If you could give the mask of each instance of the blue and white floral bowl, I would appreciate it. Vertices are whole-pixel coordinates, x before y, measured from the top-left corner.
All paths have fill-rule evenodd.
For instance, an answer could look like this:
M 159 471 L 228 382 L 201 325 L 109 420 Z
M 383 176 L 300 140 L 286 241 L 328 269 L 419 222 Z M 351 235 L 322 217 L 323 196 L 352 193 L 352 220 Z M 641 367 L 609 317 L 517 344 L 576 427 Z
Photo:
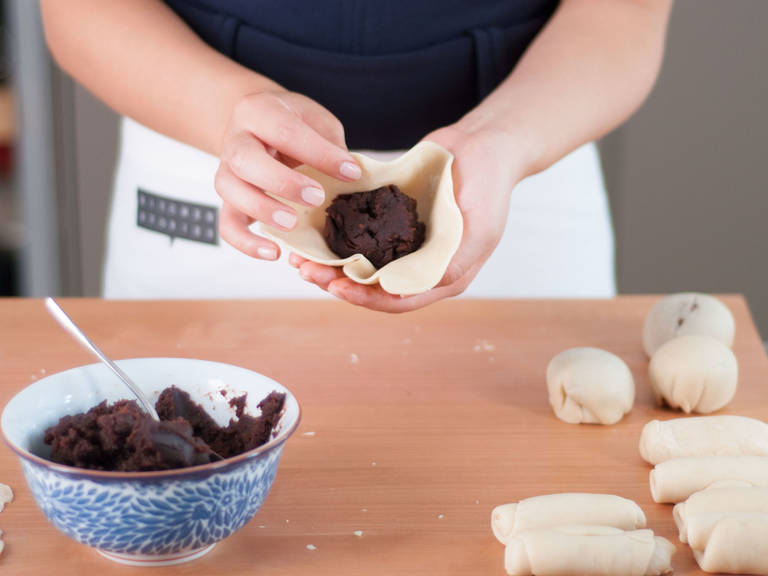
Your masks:
M 11 399 L 2 413 L 1 426 L 6 442 L 18 454 L 29 487 L 43 513 L 62 532 L 117 562 L 134 565 L 162 565 L 182 563 L 203 556 L 218 542 L 244 526 L 261 507 L 274 481 L 284 444 L 297 427 L 300 419 L 300 408 L 294 396 L 280 384 L 258 373 L 231 365 L 192 359 L 170 358 L 144 358 L 119 361 L 121 368 L 139 384 L 152 401 L 165 387 L 174 385 L 186 391 L 211 414 L 219 424 L 226 424 L 234 414 L 229 399 L 248 392 L 248 413 L 257 414 L 256 404 L 273 390 L 286 393 L 284 412 L 270 441 L 259 448 L 222 461 L 178 470 L 134 473 L 94 471 L 59 465 L 45 459 L 51 450 L 43 442 L 44 430 L 66 415 L 85 411 L 105 399 L 111 402 L 132 396 L 127 389 L 101 364 L 84 366 L 48 376 L 27 387 Z

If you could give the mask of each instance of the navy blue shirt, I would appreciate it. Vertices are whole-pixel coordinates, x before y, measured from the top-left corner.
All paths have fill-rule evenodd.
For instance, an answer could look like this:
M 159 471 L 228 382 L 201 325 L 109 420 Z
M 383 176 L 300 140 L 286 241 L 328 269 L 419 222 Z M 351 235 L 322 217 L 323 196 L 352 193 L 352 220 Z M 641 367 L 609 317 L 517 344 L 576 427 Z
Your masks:
M 506 77 L 557 6 L 556 0 L 168 0 L 167 4 L 209 45 L 236 61 L 276 81 L 289 90 L 299 92 L 321 103 L 343 122 L 349 147 L 385 150 L 411 147 L 430 131 L 454 122 L 476 105 Z

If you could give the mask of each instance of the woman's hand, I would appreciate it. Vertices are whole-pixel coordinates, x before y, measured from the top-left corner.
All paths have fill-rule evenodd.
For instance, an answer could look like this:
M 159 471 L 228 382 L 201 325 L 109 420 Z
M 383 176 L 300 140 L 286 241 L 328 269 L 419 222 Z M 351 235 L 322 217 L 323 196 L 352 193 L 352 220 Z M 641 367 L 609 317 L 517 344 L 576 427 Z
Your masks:
M 325 193 L 319 182 L 292 169 L 299 164 L 306 164 L 332 177 L 352 182 L 361 176 L 361 169 L 346 148 L 343 126 L 330 112 L 314 101 L 297 93 L 276 90 L 257 93 L 243 97 L 234 108 L 221 147 L 221 161 L 215 177 L 215 189 L 223 201 L 218 230 L 222 238 L 238 250 L 255 258 L 273 260 L 279 257 L 278 244 L 250 232 L 249 226 L 257 220 L 285 230 L 293 229 L 297 220 L 296 211 L 275 197 L 310 206 L 316 206 L 324 203 Z
M 304 259 L 292 253 L 289 262 L 298 268 L 302 277 L 350 303 L 376 310 L 390 312 L 404 312 L 423 307 L 441 299 L 458 295 L 465 290 L 498 244 L 506 224 L 510 193 L 520 177 L 520 170 L 510 136 L 490 128 L 468 132 L 457 124 L 437 130 L 424 138 L 436 142 L 452 152 L 454 156 L 453 172 L 454 192 L 464 220 L 464 230 L 461 244 L 439 285 L 427 292 L 412 296 L 402 297 L 389 294 L 376 285 L 372 286 L 361 285 L 346 277 L 340 268 L 328 267 Z

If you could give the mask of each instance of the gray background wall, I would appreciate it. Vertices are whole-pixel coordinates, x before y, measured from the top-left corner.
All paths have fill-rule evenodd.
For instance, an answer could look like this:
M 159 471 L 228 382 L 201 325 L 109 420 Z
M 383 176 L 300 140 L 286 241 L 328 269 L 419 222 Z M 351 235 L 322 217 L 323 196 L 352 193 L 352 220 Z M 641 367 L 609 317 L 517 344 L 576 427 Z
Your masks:
M 74 120 L 71 139 L 75 144 L 75 186 L 78 193 L 75 218 L 78 223 L 79 266 L 70 270 L 76 270 L 76 276 L 69 281 L 74 291 L 86 296 L 99 296 L 101 289 L 101 273 L 105 244 L 105 229 L 107 214 L 110 205 L 113 176 L 118 144 L 118 120 L 114 113 L 83 88 L 67 79 L 63 89 L 71 91 L 71 108 Z
M 768 239 L 768 187 L 766 180 L 768 117 L 768 36 L 765 25 L 768 20 L 768 1 L 744 0 L 736 3 L 719 0 L 677 0 L 673 12 L 665 62 L 658 85 L 642 110 L 626 125 L 604 139 L 601 145 L 615 221 L 620 292 L 629 293 L 693 290 L 712 292 L 745 292 L 765 338 L 768 334 L 768 268 L 764 265 Z M 68 95 L 73 122 L 67 129 L 66 110 L 59 110 L 62 133 L 71 130 L 74 143 L 75 171 L 69 179 L 77 194 L 76 214 L 80 262 L 70 286 L 86 295 L 99 294 L 104 225 L 114 163 L 117 122 L 111 112 L 80 88 L 62 83 L 61 90 Z
M 761 0 L 726 2 L 719 0 L 678 0 L 673 11 L 665 61 L 657 87 L 639 113 L 603 143 L 605 172 L 612 200 L 618 244 L 619 288 L 626 293 L 683 291 L 738 292 L 746 294 L 764 339 L 768 338 L 768 268 L 765 264 L 768 247 L 768 184 L 766 180 L 768 120 L 768 2 Z

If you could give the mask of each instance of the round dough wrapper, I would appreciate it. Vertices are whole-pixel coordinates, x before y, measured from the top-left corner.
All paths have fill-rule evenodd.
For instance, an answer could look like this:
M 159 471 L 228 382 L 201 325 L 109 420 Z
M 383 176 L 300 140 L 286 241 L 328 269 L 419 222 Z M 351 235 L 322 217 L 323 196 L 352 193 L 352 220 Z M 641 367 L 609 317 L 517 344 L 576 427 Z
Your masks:
M 511 576 L 565 576 L 589 574 L 593 576 L 636 576 L 665 574 L 671 572 L 671 558 L 676 548 L 666 539 L 654 536 L 651 530 L 622 531 L 616 528 L 604 526 L 580 526 L 576 525 L 524 532 L 512 537 L 505 548 L 505 570 Z
M 768 554 L 765 547 L 768 542 L 768 515 L 760 514 L 756 515 L 739 515 L 727 516 L 718 521 L 713 528 L 706 546 L 704 550 L 693 549 L 693 555 L 702 570 L 709 572 L 736 574 L 751 574 L 768 575 Z
M 724 517 L 737 515 L 764 514 L 768 515 L 768 487 L 762 486 L 753 486 L 749 487 L 722 487 L 710 488 L 693 494 L 684 502 L 679 503 L 674 506 L 673 515 L 679 534 L 680 542 L 687 543 L 693 548 L 702 550 L 706 547 L 707 543 L 716 524 Z
M 651 359 L 649 369 L 649 379 L 657 399 L 673 408 L 678 408 L 686 412 L 710 413 L 723 407 L 731 401 L 735 393 L 738 380 L 738 363 L 731 349 L 715 339 L 706 336 L 690 335 L 680 337 L 669 341 L 658 349 Z
M 729 309 L 719 300 L 711 295 L 698 293 L 679 293 L 667 296 L 659 300 L 651 309 L 646 316 L 643 329 L 643 345 L 646 353 L 650 358 L 657 349 L 670 340 L 677 337 L 691 334 L 709 336 L 718 340 L 730 347 L 734 343 L 735 321 Z
M 733 457 L 717 457 L 678 458 L 660 463 L 649 473 L 650 487 L 653 499 L 658 503 L 676 503 L 684 501 L 694 493 L 713 487 L 735 487 L 768 486 L 768 457 L 751 456 Z
M 726 415 L 709 416 L 671 419 L 666 421 L 652 420 L 645 425 L 640 437 L 639 450 L 642 458 L 651 464 L 655 465 L 673 458 L 707 456 L 768 456 L 768 424 L 759 420 L 742 416 Z
M 425 292 L 439 283 L 459 245 L 463 234 L 463 219 L 455 199 L 451 172 L 453 157 L 451 153 L 433 142 L 423 141 L 392 162 L 382 162 L 357 153 L 352 153 L 362 168 L 362 177 L 354 182 L 344 182 L 328 176 L 308 166 L 299 166 L 297 170 L 317 180 L 324 188 L 326 195 L 325 203 L 318 207 L 310 207 L 288 202 L 296 211 L 298 218 L 296 226 L 290 232 L 260 224 L 262 233 L 307 259 L 324 265 L 342 267 L 345 274 L 355 282 L 368 285 L 379 283 L 386 292 L 399 295 L 410 295 Z M 370 190 L 391 184 L 397 185 L 402 192 L 416 200 L 419 219 L 427 225 L 425 243 L 417 250 L 393 261 L 377 270 L 361 253 L 342 259 L 329 249 L 323 236 L 327 208 L 337 195 Z
M 608 494 L 574 493 L 562 493 L 537 496 L 517 502 L 498 506 L 492 511 L 491 524 L 493 533 L 502 544 L 506 544 L 510 537 L 521 532 L 563 525 L 598 525 L 609 526 L 624 530 L 632 530 L 645 527 L 646 519 L 642 509 L 632 500 Z
M 546 377 L 550 403 L 557 417 L 568 423 L 592 423 L 608 425 L 616 423 L 632 408 L 635 395 L 634 381 L 631 372 L 623 360 L 607 351 L 595 348 L 583 347 L 565 350 L 553 358 L 548 365 Z

